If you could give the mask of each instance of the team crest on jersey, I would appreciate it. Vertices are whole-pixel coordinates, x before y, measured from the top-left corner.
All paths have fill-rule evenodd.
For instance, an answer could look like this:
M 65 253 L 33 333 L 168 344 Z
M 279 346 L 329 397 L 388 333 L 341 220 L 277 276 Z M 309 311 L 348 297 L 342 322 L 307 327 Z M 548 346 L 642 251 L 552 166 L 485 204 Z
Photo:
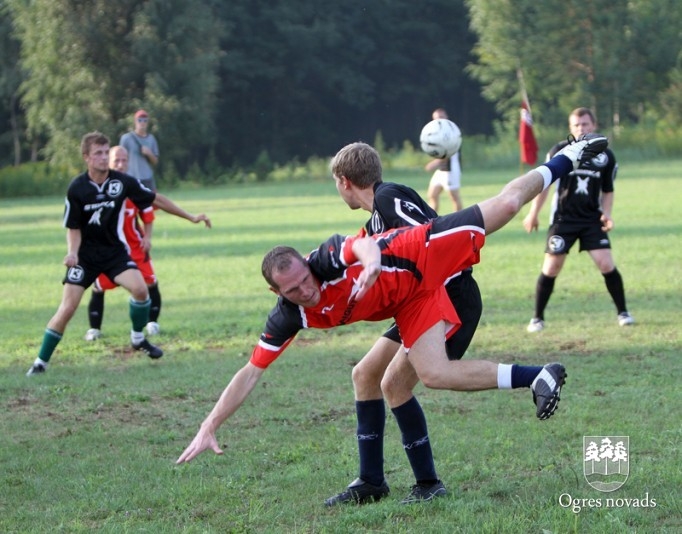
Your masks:
M 555 235 L 549 238 L 548 244 L 548 248 L 551 252 L 556 253 L 561 252 L 563 249 L 564 251 L 565 243 L 564 239 L 561 236 Z
M 594 167 L 602 168 L 606 166 L 608 162 L 608 157 L 606 153 L 603 152 L 592 158 L 591 163 Z
M 77 265 L 68 269 L 66 277 L 68 281 L 73 283 L 77 283 L 82 281 L 84 277 L 84 271 L 82 267 Z
M 108 183 L 107 189 L 107 194 L 109 197 L 116 198 L 122 193 L 123 189 L 123 184 L 118 180 L 113 180 Z

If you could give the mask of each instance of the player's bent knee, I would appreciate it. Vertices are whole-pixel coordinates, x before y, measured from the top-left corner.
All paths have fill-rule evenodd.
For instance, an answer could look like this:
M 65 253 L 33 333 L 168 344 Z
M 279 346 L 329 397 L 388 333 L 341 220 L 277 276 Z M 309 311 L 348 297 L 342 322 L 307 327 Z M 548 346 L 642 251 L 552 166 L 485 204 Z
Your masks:
M 360 389 L 363 390 L 371 388 L 376 390 L 379 389 L 383 372 L 379 373 L 371 365 L 366 365 L 362 360 L 352 368 L 352 380 L 356 390 Z
M 447 389 L 447 386 L 443 378 L 443 373 L 432 372 L 430 369 L 421 373 L 418 373 L 418 377 L 425 387 L 432 389 Z

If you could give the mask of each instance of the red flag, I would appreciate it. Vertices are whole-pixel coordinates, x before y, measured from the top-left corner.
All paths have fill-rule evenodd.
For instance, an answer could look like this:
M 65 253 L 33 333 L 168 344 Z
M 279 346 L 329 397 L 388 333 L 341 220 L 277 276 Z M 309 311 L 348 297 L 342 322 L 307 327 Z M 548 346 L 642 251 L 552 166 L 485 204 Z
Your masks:
M 528 102 L 524 99 L 522 102 L 520 112 L 521 116 L 519 132 L 519 140 L 520 146 L 521 162 L 530 165 L 534 165 L 537 160 L 538 146 L 534 135 L 532 118 Z

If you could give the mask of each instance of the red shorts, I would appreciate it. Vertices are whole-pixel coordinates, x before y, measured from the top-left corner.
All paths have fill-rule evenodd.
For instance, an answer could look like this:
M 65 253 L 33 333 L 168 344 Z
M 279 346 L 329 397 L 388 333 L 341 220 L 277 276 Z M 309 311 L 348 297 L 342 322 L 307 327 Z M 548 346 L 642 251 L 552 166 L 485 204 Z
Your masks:
M 150 255 L 140 248 L 130 252 L 130 255 L 133 260 L 142 274 L 146 284 L 149 286 L 156 284 L 157 280 Z M 99 290 L 104 291 L 114 289 L 119 286 L 102 273 L 95 281 L 95 288 Z

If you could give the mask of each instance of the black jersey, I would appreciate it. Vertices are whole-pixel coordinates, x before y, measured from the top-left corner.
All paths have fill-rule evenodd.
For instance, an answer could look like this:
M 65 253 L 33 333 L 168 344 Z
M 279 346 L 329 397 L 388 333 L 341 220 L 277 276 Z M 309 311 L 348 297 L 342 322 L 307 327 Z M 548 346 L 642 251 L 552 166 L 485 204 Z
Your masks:
M 379 182 L 374 184 L 374 198 L 372 215 L 365 225 L 365 230 L 369 236 L 392 229 L 407 226 L 412 226 L 423 224 L 436 217 L 437 213 L 412 189 L 403 185 L 387 182 Z
M 602 213 L 600 200 L 602 192 L 609 193 L 614 191 L 614 183 L 618 168 L 614 153 L 609 149 L 594 158 L 580 165 L 578 169 L 560 178 L 553 198 L 550 219 L 550 224 L 561 222 L 592 222 L 599 221 Z M 562 141 L 554 146 L 547 154 L 547 160 L 551 159 L 557 152 L 567 145 L 568 141 Z
M 81 247 L 121 247 L 127 249 L 123 228 L 126 198 L 130 199 L 143 213 L 152 209 L 155 193 L 143 186 L 136 178 L 110 169 L 107 179 L 101 184 L 94 183 L 86 172 L 74 178 L 69 186 L 65 200 L 64 227 L 71 229 L 79 229 L 81 233 Z

